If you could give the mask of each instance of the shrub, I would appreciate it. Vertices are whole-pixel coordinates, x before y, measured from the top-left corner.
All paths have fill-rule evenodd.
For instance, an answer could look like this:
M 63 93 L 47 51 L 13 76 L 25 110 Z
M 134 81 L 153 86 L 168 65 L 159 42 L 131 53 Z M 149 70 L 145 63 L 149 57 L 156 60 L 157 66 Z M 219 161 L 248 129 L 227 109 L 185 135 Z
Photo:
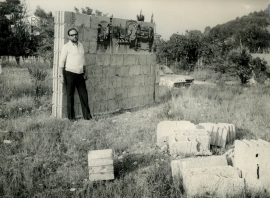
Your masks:
M 39 98 L 46 93 L 46 88 L 45 90 L 43 84 L 48 74 L 46 70 L 43 70 L 38 68 L 34 66 L 30 66 L 29 65 L 28 70 L 31 80 L 33 86 L 35 91 L 34 102 L 37 107 L 40 106 L 40 102 Z
M 261 58 L 257 57 L 255 58 L 251 61 L 251 65 L 252 65 L 256 81 L 261 84 L 265 82 L 267 78 L 266 68 L 267 62 L 263 59 L 259 59 Z

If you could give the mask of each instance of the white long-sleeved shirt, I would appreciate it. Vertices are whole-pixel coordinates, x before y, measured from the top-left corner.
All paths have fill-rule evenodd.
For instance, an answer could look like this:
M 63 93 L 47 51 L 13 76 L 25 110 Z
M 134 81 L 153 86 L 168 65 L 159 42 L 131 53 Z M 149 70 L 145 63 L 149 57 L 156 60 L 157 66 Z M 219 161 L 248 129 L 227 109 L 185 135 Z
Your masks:
M 59 67 L 64 67 L 65 65 L 65 70 L 68 71 L 79 74 L 83 73 L 83 67 L 85 63 L 84 52 L 83 46 L 82 43 L 78 42 L 78 46 L 70 41 L 69 42 L 64 45 L 63 44 L 59 61 Z

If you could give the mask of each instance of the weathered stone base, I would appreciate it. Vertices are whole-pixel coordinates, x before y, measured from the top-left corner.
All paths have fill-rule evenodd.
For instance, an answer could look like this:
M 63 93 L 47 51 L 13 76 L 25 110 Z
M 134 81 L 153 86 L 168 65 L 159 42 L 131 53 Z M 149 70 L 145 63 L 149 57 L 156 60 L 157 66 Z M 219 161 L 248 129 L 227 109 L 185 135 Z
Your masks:
M 172 174 L 174 182 L 176 183 L 182 179 L 184 188 L 187 196 L 203 196 L 205 195 L 217 197 L 222 197 L 229 196 L 240 195 L 244 192 L 245 184 L 244 179 L 240 178 L 241 172 L 235 168 L 227 165 L 226 155 L 221 156 L 217 156 L 194 158 L 188 158 L 179 160 L 175 160 L 171 162 Z
M 247 140 L 235 140 L 235 146 L 234 166 L 238 168 L 242 171 L 242 177 L 245 178 L 246 184 L 248 190 L 254 190 L 258 191 L 265 190 L 270 193 L 270 143 L 260 139 L 258 140 Z

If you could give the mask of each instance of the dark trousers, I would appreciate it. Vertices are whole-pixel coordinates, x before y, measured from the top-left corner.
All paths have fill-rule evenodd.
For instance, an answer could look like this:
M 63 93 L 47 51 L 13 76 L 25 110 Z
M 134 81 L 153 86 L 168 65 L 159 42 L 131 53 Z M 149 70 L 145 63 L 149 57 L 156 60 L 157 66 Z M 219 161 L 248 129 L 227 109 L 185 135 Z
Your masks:
M 67 71 L 65 71 L 66 90 L 67 94 L 67 107 L 68 119 L 73 120 L 75 119 L 74 102 L 74 98 L 75 86 L 76 88 L 80 99 L 83 116 L 84 120 L 88 120 L 92 118 L 88 102 L 88 95 L 86 87 L 85 80 L 83 76 L 83 74 L 78 74 Z

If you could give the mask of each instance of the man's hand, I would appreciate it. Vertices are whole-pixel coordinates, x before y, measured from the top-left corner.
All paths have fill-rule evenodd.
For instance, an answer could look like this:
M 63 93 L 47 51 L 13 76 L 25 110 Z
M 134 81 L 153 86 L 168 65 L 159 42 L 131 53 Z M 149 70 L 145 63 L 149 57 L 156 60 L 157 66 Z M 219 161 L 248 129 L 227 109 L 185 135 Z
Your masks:
M 65 82 L 64 77 L 63 76 L 59 76 L 59 79 L 60 83 L 64 84 Z
M 86 66 L 84 64 L 83 69 L 83 78 L 86 80 L 84 81 L 88 80 L 87 71 L 86 70 Z
M 83 76 L 86 82 L 87 79 L 88 81 L 88 76 L 85 74 L 83 74 Z

